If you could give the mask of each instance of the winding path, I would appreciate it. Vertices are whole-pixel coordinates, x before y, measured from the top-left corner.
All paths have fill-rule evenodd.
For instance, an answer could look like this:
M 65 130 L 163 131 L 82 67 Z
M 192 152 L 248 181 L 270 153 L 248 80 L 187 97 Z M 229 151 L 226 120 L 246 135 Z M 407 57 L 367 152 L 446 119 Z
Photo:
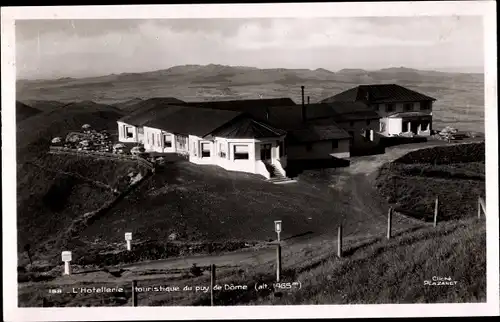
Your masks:
M 330 188 L 338 191 L 337 195 L 341 198 L 340 202 L 348 206 L 352 211 L 362 215 L 362 222 L 348 222 L 352 233 L 343 240 L 360 242 L 364 239 L 384 234 L 386 217 L 388 206 L 385 200 L 379 196 L 372 181 L 378 170 L 385 162 L 390 162 L 414 150 L 436 146 L 444 144 L 440 141 L 432 142 L 413 144 L 388 148 L 384 154 L 351 158 L 351 166 L 341 169 L 332 175 Z M 208 266 L 213 263 L 219 267 L 232 267 L 250 265 L 261 265 L 273 262 L 276 255 L 276 251 L 274 243 L 261 244 L 259 248 L 250 248 L 223 254 L 211 255 L 197 255 L 180 258 L 175 258 L 136 263 L 118 266 L 126 272 L 120 278 L 114 278 L 107 273 L 101 272 L 83 273 L 59 278 L 47 283 L 52 284 L 70 284 L 88 281 L 109 281 L 110 277 L 114 281 L 128 281 L 134 279 L 139 280 L 165 277 L 165 273 L 161 273 L 149 275 L 141 275 L 140 271 L 161 270 L 180 270 L 190 268 L 194 263 L 198 266 Z M 314 234 L 282 240 L 283 256 L 300 251 L 303 247 L 315 245 L 324 241 L 330 241 L 335 238 L 330 234 L 315 235 Z M 395 232 L 411 229 L 423 225 L 420 221 L 396 214 L 393 218 L 393 228 Z M 371 231 L 365 230 L 368 222 Z

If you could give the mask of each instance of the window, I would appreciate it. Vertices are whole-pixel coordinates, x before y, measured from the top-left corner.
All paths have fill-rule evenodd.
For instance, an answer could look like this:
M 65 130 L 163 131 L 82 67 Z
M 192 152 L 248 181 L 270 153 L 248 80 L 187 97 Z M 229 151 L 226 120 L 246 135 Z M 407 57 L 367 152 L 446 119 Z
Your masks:
M 353 121 L 349 121 L 351 122 L 349 123 L 352 128 L 354 126 L 354 122 Z
M 194 141 L 192 145 L 193 147 L 193 152 L 194 156 L 197 156 L 197 143 L 195 142 Z
M 164 147 L 168 148 L 172 147 L 172 135 L 170 134 L 164 134 Z
M 205 157 L 209 157 L 211 156 L 210 143 L 206 142 L 202 142 L 204 143 L 201 143 L 202 152 L 201 154 L 202 158 Z
M 126 126 L 125 128 L 126 138 L 133 138 L 133 129 L 132 127 L 128 127 Z
M 366 124 L 367 126 L 370 125 L 371 121 L 370 120 L 366 120 Z
M 222 158 L 226 158 L 226 144 L 224 143 L 220 143 L 219 146 L 219 157 Z
M 175 137 L 176 145 L 177 149 L 182 150 L 186 150 L 187 148 L 188 139 L 186 136 L 180 135 L 176 135 Z
M 152 142 L 153 147 L 155 144 L 155 138 L 154 134 L 155 133 L 151 134 Z
M 387 104 L 386 107 L 386 112 L 393 112 L 394 110 L 394 104 Z
M 244 159 L 249 159 L 248 146 L 249 145 L 235 145 L 234 148 L 234 158 L 235 160 Z
M 420 103 L 420 110 L 427 110 L 432 108 L 432 102 L 430 101 L 425 101 Z
M 312 145 L 313 144 L 309 143 L 307 144 L 306 145 L 306 151 L 311 151 L 312 149 Z
M 157 144 L 160 148 L 161 146 L 160 134 L 157 134 Z
M 380 132 L 384 132 L 385 130 L 385 123 L 384 122 L 380 122 Z
M 403 110 L 406 111 L 412 111 L 413 109 L 413 103 L 405 103 L 403 106 Z
M 332 140 L 332 149 L 337 149 L 338 147 L 338 141 L 336 140 Z

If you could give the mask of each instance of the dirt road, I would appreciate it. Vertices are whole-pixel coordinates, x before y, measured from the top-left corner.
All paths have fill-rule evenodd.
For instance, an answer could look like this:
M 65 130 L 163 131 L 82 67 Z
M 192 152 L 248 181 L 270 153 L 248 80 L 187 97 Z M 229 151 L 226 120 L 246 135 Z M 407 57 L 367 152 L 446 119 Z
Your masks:
M 342 203 L 348 205 L 352 212 L 364 220 L 357 222 L 348 221 L 348 227 L 351 232 L 344 240 L 357 240 L 383 234 L 385 230 L 385 223 L 388 205 L 378 194 L 372 183 L 372 175 L 376 174 L 377 169 L 385 163 L 390 162 L 411 151 L 442 144 L 440 141 L 435 143 L 415 144 L 389 148 L 385 154 L 351 158 L 351 165 L 336 172 L 331 178 L 334 183 L 330 185 L 333 190 L 337 190 Z M 152 270 L 167 270 L 186 269 L 195 264 L 199 266 L 208 266 L 213 263 L 219 267 L 231 267 L 251 265 L 257 265 L 274 262 L 276 254 L 276 247 L 273 242 L 258 248 L 241 250 L 224 254 L 191 256 L 187 257 L 143 262 L 119 266 L 124 272 L 119 280 L 159 278 L 154 274 L 145 276 L 139 273 Z M 283 256 L 294 253 L 304 247 L 309 246 L 328 240 L 334 239 L 334 232 L 327 234 L 315 234 L 292 238 L 282 241 Z M 65 284 L 110 279 L 110 274 L 102 272 L 84 274 L 76 274 L 71 277 L 62 277 L 50 282 Z M 396 215 L 393 218 L 393 226 L 396 231 L 414 228 L 423 224 L 419 221 Z M 366 231 L 367 221 L 370 225 L 370 231 Z

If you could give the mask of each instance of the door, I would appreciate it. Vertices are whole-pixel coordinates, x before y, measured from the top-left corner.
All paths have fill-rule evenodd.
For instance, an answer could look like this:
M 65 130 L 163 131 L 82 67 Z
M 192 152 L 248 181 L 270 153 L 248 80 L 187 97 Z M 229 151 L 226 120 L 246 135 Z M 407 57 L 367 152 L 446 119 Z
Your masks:
M 265 145 L 261 145 L 261 160 L 270 160 L 271 158 L 271 144 L 263 144 Z

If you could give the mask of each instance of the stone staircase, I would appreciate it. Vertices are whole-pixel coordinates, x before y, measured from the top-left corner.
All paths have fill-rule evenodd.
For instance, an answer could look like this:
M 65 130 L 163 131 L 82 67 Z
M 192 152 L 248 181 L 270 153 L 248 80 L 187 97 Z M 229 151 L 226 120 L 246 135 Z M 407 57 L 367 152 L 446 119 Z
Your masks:
M 284 175 L 273 165 L 271 163 L 265 162 L 266 169 L 268 170 L 270 174 L 270 178 L 266 181 L 276 184 L 282 184 L 293 183 L 297 182 L 297 181 L 288 177 Z

